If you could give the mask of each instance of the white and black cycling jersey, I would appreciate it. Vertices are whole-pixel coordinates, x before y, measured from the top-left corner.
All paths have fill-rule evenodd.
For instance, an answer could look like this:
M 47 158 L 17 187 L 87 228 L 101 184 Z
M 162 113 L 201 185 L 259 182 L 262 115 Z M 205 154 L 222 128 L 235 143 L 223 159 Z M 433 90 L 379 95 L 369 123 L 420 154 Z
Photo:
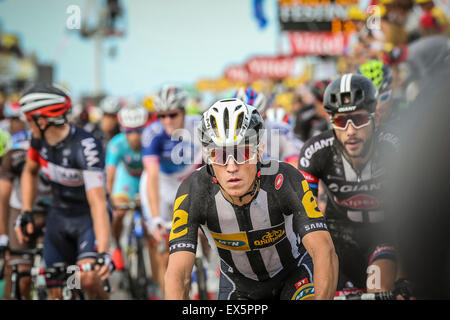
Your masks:
M 234 205 L 224 197 L 218 184 L 214 182 L 207 166 L 201 168 L 190 175 L 179 187 L 174 206 L 174 216 L 169 245 L 171 254 L 178 251 L 196 252 L 198 227 L 201 227 L 213 248 L 217 248 L 220 259 L 227 265 L 225 272 L 239 274 L 254 280 L 263 281 L 273 277 L 281 271 L 295 266 L 305 250 L 301 242 L 302 237 L 310 232 L 327 229 L 323 216 L 318 209 L 307 182 L 295 168 L 288 164 L 272 160 L 262 164 L 262 168 L 272 165 L 278 165 L 278 170 L 273 174 L 260 176 L 260 189 L 249 204 L 241 206 Z
M 300 154 L 298 167 L 301 173 L 305 176 L 314 195 L 317 196 L 319 179 L 324 182 L 328 196 L 328 204 L 324 214 L 329 219 L 333 219 L 348 223 L 377 223 L 385 220 L 385 210 L 382 192 L 386 179 L 389 156 L 395 153 L 398 146 L 398 137 L 390 127 L 380 126 L 374 133 L 374 150 L 371 157 L 365 165 L 359 172 L 355 170 L 343 154 L 342 148 L 331 130 L 326 131 L 308 140 L 304 145 Z

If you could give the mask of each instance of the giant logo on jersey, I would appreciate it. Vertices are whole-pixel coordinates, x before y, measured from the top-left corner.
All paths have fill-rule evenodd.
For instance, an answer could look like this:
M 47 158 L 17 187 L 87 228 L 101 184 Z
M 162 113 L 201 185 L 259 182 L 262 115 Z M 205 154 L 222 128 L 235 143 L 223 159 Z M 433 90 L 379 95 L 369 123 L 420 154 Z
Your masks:
M 182 203 L 188 195 L 189 194 L 185 194 L 185 195 L 180 196 L 175 200 L 174 207 L 173 221 L 169 239 L 169 241 L 173 240 L 182 236 L 186 235 L 188 231 L 187 225 L 188 219 L 188 213 L 184 210 L 178 209 Z
M 302 158 L 300 160 L 300 165 L 303 167 L 309 167 L 310 163 L 310 161 L 309 161 L 316 152 L 326 147 L 328 147 L 332 145 L 334 141 L 334 137 L 331 137 L 326 139 L 322 139 L 319 141 L 317 141 L 305 148 L 303 154 Z

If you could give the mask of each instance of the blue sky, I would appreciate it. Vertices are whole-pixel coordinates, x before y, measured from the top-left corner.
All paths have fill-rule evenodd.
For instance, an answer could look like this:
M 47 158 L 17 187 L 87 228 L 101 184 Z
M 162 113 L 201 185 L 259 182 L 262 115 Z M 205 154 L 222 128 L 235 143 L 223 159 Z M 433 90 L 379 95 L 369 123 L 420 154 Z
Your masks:
M 249 56 L 256 54 L 272 55 L 277 52 L 278 27 L 276 15 L 276 0 L 264 0 L 264 9 L 270 24 L 263 30 L 259 29 L 252 12 L 252 0 L 122 0 L 126 11 L 126 38 L 105 41 L 103 45 L 103 87 L 106 92 L 121 95 L 141 95 L 155 91 L 164 83 L 193 84 L 202 77 L 212 78 L 219 77 L 227 65 L 244 62 Z M 35 51 L 42 62 L 54 62 L 56 69 L 56 81 L 68 84 L 73 94 L 87 93 L 93 90 L 93 65 L 94 49 L 92 41 L 81 39 L 78 34 L 67 29 L 66 22 L 70 15 L 66 11 L 69 5 L 78 5 L 84 15 L 88 0 L 0 0 L 0 21 L 3 30 L 21 35 L 22 45 L 27 52 Z M 117 49 L 116 57 L 111 57 L 107 54 L 114 45 Z M 93 0 L 100 4 L 104 0 Z

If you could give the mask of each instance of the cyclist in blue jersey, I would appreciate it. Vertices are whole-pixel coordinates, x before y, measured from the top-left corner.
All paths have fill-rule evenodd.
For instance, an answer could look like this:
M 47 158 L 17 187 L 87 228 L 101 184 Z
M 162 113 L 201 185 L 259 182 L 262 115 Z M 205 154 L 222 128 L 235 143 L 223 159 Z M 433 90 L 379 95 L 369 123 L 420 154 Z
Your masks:
M 148 121 L 148 112 L 144 107 L 137 105 L 130 105 L 120 110 L 118 117 L 122 132 L 111 139 L 107 146 L 106 155 L 106 171 L 107 177 L 106 184 L 114 205 L 126 204 L 134 199 L 139 192 L 139 181 L 143 170 L 141 146 L 141 136 L 144 128 Z M 113 253 L 113 256 L 117 269 L 123 269 L 123 260 L 119 245 L 119 241 L 123 226 L 123 219 L 126 211 L 122 210 L 115 210 L 112 225 L 112 234 L 117 246 Z
M 36 84 L 25 91 L 20 101 L 21 109 L 32 129 L 32 137 L 24 169 L 21 177 L 22 211 L 16 222 L 15 228 L 19 242 L 27 241 L 34 230 L 31 211 L 36 188 L 36 180 L 40 168 L 50 181 L 52 198 L 46 219 L 44 241 L 44 262 L 49 267 L 56 263 L 77 264 L 97 264 L 94 271 L 79 272 L 80 286 L 90 299 L 107 299 L 108 295 L 104 290 L 102 281 L 107 279 L 113 267 L 109 253 L 110 221 L 111 212 L 105 186 L 104 155 L 102 143 L 87 132 L 67 121 L 67 114 L 71 107 L 71 100 L 68 93 L 59 88 L 45 84 Z M 63 277 L 46 278 L 50 299 L 62 299 Z
M 163 281 L 168 259 L 168 227 L 172 219 L 172 209 L 178 187 L 184 178 L 201 165 L 202 161 L 201 147 L 194 137 L 195 126 L 200 122 L 200 116 L 194 115 L 185 116 L 185 108 L 187 100 L 187 93 L 176 86 L 164 86 L 157 94 L 154 99 L 155 108 L 159 120 L 146 127 L 142 137 L 144 172 L 141 180 L 140 189 L 141 201 L 144 213 L 146 217 L 149 230 L 159 249 L 156 254 L 159 267 L 158 273 L 155 277 L 159 283 L 161 291 L 163 289 Z

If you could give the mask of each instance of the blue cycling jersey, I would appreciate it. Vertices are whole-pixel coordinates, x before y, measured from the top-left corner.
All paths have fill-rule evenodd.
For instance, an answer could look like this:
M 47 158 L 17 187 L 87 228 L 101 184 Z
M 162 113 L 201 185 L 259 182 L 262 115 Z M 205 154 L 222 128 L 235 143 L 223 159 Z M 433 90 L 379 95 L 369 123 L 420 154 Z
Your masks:
M 106 154 L 106 158 L 105 162 L 106 166 L 113 166 L 117 167 L 121 163 L 123 164 L 126 170 L 131 176 L 136 177 L 140 177 L 143 169 L 142 158 L 142 153 L 139 151 L 134 151 L 130 146 L 127 140 L 125 133 L 120 133 L 113 138 L 108 144 Z
M 185 173 L 189 173 L 201 164 L 201 148 L 198 142 L 194 136 L 194 131 L 195 127 L 200 121 L 200 116 L 185 116 L 184 129 L 179 131 L 180 135 L 176 133 L 170 137 L 165 131 L 161 122 L 159 121 L 154 122 L 145 128 L 142 137 L 142 148 L 144 164 L 150 161 L 155 160 L 159 161 L 161 173 L 176 177 L 180 177 L 185 175 Z

